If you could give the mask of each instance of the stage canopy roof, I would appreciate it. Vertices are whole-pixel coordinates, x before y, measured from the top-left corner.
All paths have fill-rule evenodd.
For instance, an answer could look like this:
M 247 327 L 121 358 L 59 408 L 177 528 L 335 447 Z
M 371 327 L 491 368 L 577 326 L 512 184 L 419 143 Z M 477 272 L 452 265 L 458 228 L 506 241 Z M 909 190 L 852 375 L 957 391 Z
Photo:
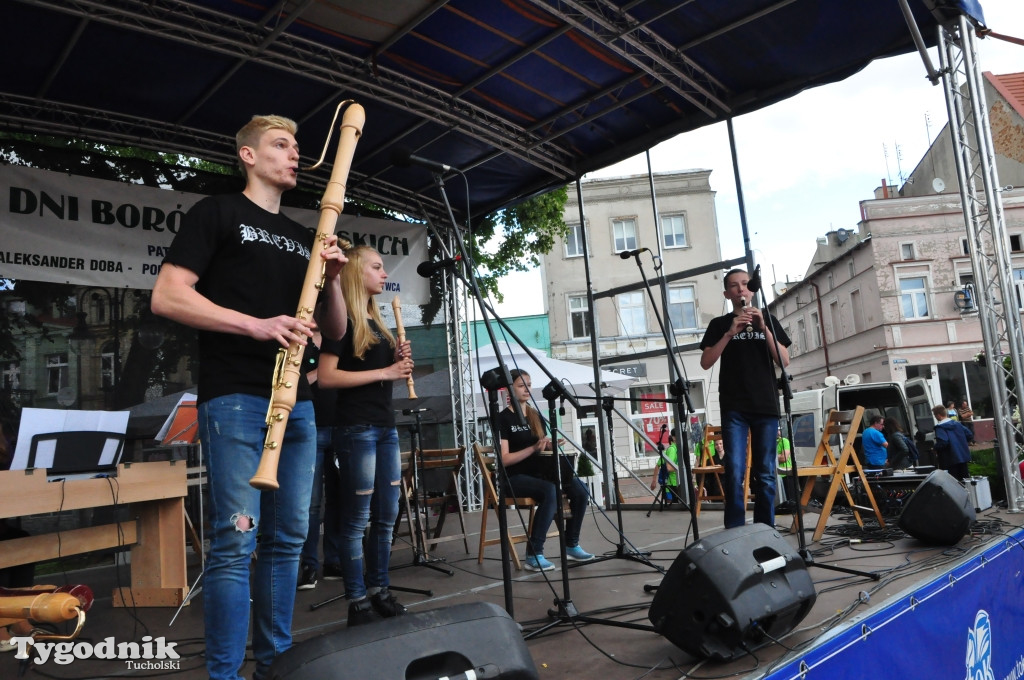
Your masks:
M 178 153 L 234 164 L 233 134 L 252 113 L 280 113 L 301 122 L 299 138 L 308 161 L 318 156 L 337 102 L 352 97 L 365 106 L 368 116 L 349 182 L 348 195 L 414 215 L 443 215 L 429 172 L 419 167 L 395 167 L 391 154 L 396 145 L 467 172 L 472 215 L 479 216 L 642 151 L 677 134 L 761 108 L 810 87 L 844 79 L 874 59 L 913 50 L 911 34 L 897 0 L 347 0 L 5 0 L 0 3 L 2 78 L 0 82 L 0 125 L 5 130 L 54 134 Z M 937 24 L 965 13 L 984 23 L 975 0 L 907 0 L 928 45 L 935 42 Z M 451 181 L 450 192 L 456 213 L 464 213 L 464 187 Z M 328 173 L 322 170 L 303 182 L 322 185 Z

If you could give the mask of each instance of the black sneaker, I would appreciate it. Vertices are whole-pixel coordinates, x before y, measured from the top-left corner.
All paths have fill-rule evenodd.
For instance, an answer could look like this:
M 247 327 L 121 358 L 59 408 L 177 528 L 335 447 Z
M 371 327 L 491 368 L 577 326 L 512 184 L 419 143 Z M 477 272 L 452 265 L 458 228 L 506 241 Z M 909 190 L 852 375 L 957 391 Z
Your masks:
M 407 613 L 407 608 L 400 604 L 388 588 L 384 587 L 370 598 L 373 608 L 381 617 L 388 618 L 403 615 Z
M 351 627 L 370 623 L 377 619 L 376 615 L 369 599 L 365 598 L 361 600 L 355 601 L 349 603 L 348 612 L 347 626 Z
M 311 590 L 315 588 L 317 583 L 317 569 L 311 565 L 301 565 L 299 574 L 297 588 L 298 591 L 307 590 Z
M 343 575 L 340 566 L 332 564 L 325 564 L 322 571 L 322 578 L 326 581 L 334 581 L 343 579 Z

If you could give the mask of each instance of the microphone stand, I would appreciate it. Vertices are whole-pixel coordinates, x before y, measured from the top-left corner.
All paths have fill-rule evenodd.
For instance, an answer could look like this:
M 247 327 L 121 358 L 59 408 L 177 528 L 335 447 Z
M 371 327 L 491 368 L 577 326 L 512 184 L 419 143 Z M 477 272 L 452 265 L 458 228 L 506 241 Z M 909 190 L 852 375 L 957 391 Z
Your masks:
M 562 495 L 561 455 L 553 439 L 553 463 L 555 468 L 556 488 L 556 520 L 559 536 L 560 559 L 563 566 L 561 575 L 562 587 L 562 597 L 556 597 L 554 601 L 555 609 L 548 609 L 548 616 L 554 620 L 524 636 L 524 641 L 540 635 L 556 626 L 563 624 L 589 623 L 648 631 L 655 631 L 652 626 L 595 617 L 579 613 L 571 599 L 565 536 L 565 524 Z M 542 395 L 548 400 L 549 424 L 553 435 L 558 415 L 555 404 L 556 399 L 561 398 L 563 402 L 567 400 L 579 411 L 580 405 L 558 380 L 552 380 L 544 389 Z M 581 564 L 588 564 L 603 559 L 595 557 L 595 559 Z M 621 503 L 616 505 L 621 509 Z
M 687 492 L 687 501 L 682 502 L 690 513 L 690 522 L 693 529 L 694 542 L 699 541 L 699 529 L 696 511 L 697 500 L 690 462 L 690 447 L 688 437 L 689 416 L 695 412 L 689 394 L 691 384 L 675 351 L 674 331 L 662 316 L 644 271 L 640 256 L 644 251 L 642 249 L 631 253 L 640 272 L 642 282 L 652 305 L 656 319 L 666 344 L 670 381 L 670 392 L 673 398 L 668 401 L 672 404 L 674 418 L 679 434 L 677 445 L 677 472 L 685 475 L 685 488 Z M 660 265 L 657 269 L 661 280 L 662 306 L 668 318 L 667 288 Z
M 497 339 L 487 316 L 487 308 L 477 280 L 473 261 L 457 223 L 446 191 L 443 177 L 440 172 L 432 172 L 433 178 L 447 213 L 453 236 L 461 258 L 452 262 L 453 271 L 469 288 L 481 311 L 481 315 L 490 340 L 493 346 L 498 367 L 480 377 L 482 386 L 488 391 L 489 419 L 495 452 L 496 472 L 500 481 L 507 477 L 500 453 L 500 428 L 498 424 L 498 390 L 504 388 L 510 390 L 512 381 L 507 365 L 498 346 Z M 501 541 L 502 575 L 505 609 L 509 616 L 514 616 L 510 559 L 511 547 L 508 542 L 507 521 L 503 483 L 496 485 L 498 494 L 497 513 Z M 519 423 L 525 424 L 525 419 L 517 400 L 511 399 L 511 403 Z M 464 181 L 468 182 L 463 173 Z M 459 170 L 451 168 L 461 174 Z
M 804 530 L 803 509 L 800 497 L 801 492 L 797 458 L 793 441 L 793 434 L 791 377 L 780 363 L 780 371 L 775 390 L 782 392 L 783 412 L 779 414 L 780 419 L 784 419 L 786 427 L 784 433 L 791 443 L 791 467 L 788 473 L 794 479 L 798 497 L 795 501 L 795 518 L 797 526 L 798 552 L 806 567 L 816 567 L 837 572 L 869 578 L 880 582 L 881 574 L 832 565 L 816 563 L 807 546 Z M 775 352 L 775 356 L 780 356 L 780 348 L 778 340 L 776 320 L 768 311 L 764 302 L 758 267 L 755 271 L 756 283 L 755 288 L 748 287 L 754 294 L 755 301 L 760 298 L 757 308 L 764 311 L 763 320 L 766 325 L 770 324 Z M 770 349 L 767 349 L 767 359 L 773 375 L 775 372 L 775 362 L 772 357 Z M 778 400 L 776 400 L 776 408 L 778 413 Z
M 414 415 L 415 422 L 409 426 L 411 450 L 410 459 L 410 465 L 413 475 L 412 493 L 413 499 L 413 521 L 414 531 L 413 550 L 414 556 L 411 564 L 393 567 L 392 571 L 413 566 L 421 566 L 430 568 L 450 576 L 454 575 L 454 570 L 438 566 L 436 562 L 445 562 L 443 558 L 430 557 L 427 547 L 427 537 L 430 532 L 429 505 L 426 501 L 427 497 L 425 488 L 421 493 L 420 477 L 420 466 L 422 462 L 420 453 L 421 447 L 421 413 L 429 409 L 423 408 L 402 410 L 403 415 Z M 423 509 L 424 516 L 421 521 L 420 513 L 421 509 L 421 497 L 423 501 Z

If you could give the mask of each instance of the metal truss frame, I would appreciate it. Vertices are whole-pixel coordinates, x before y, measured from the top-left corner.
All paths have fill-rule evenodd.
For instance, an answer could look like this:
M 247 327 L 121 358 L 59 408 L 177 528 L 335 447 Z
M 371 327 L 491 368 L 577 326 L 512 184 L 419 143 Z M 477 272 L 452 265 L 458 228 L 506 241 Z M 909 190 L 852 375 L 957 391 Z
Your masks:
M 975 27 L 963 15 L 955 22 L 939 28 L 939 54 L 958 180 L 975 284 L 993 406 L 998 449 L 1007 493 L 1007 509 L 1011 512 L 1024 512 L 1024 490 L 1016 462 L 1024 451 L 1020 443 L 1021 425 L 1013 419 L 1014 409 L 1024 402 L 1024 336 L 1012 279 L 1012 266 L 995 159 L 995 154 L 982 78 L 977 62 Z M 1008 380 L 1015 385 L 1015 391 L 1008 386 Z

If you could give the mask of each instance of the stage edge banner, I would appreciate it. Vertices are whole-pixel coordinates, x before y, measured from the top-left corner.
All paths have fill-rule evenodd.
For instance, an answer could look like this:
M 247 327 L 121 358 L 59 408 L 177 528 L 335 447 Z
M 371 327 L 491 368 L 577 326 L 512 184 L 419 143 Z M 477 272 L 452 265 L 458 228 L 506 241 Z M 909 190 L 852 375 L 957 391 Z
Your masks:
M 864 678 L 929 678 L 933 680 L 1021 680 L 1024 676 L 1024 548 L 1021 542 L 1024 532 L 1020 531 L 1001 539 L 982 554 L 974 556 L 922 586 L 901 594 L 873 614 L 852 622 L 829 639 L 807 652 L 787 656 L 785 665 L 764 676 L 773 680 L 790 679 L 860 680 Z

